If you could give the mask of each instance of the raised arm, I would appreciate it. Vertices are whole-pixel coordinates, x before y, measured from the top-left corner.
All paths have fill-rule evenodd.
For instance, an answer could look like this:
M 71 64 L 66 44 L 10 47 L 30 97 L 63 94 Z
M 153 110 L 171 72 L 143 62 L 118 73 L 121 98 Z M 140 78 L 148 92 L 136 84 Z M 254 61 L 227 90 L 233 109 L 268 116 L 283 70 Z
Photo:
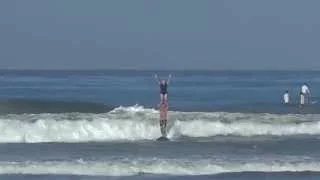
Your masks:
M 172 75 L 170 73 L 167 80 L 167 84 L 170 84 Z
M 309 84 L 306 83 L 307 89 L 307 93 L 310 97 L 311 95 L 311 93 Z
M 154 75 L 154 76 L 157 82 L 160 83 L 160 82 L 159 78 L 157 74 Z

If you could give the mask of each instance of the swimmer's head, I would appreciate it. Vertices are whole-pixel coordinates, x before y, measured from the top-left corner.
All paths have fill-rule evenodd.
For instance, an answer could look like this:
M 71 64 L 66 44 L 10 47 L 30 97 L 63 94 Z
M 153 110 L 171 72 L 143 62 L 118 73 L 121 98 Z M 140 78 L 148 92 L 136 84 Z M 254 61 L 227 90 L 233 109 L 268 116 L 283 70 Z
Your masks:
M 160 84 L 165 84 L 167 82 L 164 80 L 159 81 L 162 83 Z

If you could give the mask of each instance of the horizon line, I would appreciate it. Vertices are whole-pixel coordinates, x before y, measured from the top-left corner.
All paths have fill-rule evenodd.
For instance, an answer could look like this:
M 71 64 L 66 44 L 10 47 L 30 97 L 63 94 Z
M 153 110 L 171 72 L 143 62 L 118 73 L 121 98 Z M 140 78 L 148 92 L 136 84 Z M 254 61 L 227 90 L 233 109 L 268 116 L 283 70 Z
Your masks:
M 137 68 L 86 68 L 37 68 L 0 68 L 0 71 L 185 71 L 189 72 L 196 71 L 210 71 L 215 72 L 213 71 L 219 72 L 236 71 L 240 72 L 249 71 L 259 71 L 264 72 L 269 71 L 280 72 L 278 71 L 295 72 L 304 72 L 308 71 L 313 72 L 320 72 L 320 68 L 319 70 L 311 69 L 155 69 L 149 68 L 151 69 Z

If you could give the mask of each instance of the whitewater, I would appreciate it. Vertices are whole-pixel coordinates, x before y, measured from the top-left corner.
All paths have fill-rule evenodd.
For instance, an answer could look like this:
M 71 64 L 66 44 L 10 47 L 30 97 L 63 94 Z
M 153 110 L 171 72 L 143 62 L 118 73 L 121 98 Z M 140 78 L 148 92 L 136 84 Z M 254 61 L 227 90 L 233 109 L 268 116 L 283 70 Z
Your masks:
M 0 116 L 0 142 L 4 143 L 15 142 L 37 143 L 44 142 L 77 142 L 100 141 L 128 141 L 153 140 L 160 136 L 158 121 L 159 115 L 158 110 L 145 108 L 141 106 L 136 105 L 128 107 L 118 107 L 107 113 L 95 114 L 88 113 L 32 114 L 22 114 L 16 115 L 12 114 Z M 246 137 L 255 136 L 265 136 L 316 135 L 320 135 L 320 123 L 319 119 L 320 115 L 309 115 L 289 114 L 283 115 L 263 113 L 238 113 L 216 112 L 187 112 L 171 111 L 169 114 L 168 137 L 177 141 L 182 137 L 188 137 L 192 138 L 203 137 L 226 136 L 242 136 Z
M 146 160 L 127 160 L 120 162 L 87 162 L 80 159 L 74 162 L 59 162 L 55 161 L 47 162 L 12 162 L 0 163 L 0 174 L 56 174 L 86 175 L 97 176 L 128 176 L 148 174 L 177 175 L 201 175 L 216 174 L 236 172 L 282 172 L 280 171 L 293 172 L 316 171 L 320 169 L 320 164 L 316 162 L 303 163 L 285 162 L 280 163 L 275 161 L 274 162 L 260 163 L 233 163 L 209 162 L 205 160 L 201 160 L 195 162 L 179 160 L 162 160 L 158 159 Z

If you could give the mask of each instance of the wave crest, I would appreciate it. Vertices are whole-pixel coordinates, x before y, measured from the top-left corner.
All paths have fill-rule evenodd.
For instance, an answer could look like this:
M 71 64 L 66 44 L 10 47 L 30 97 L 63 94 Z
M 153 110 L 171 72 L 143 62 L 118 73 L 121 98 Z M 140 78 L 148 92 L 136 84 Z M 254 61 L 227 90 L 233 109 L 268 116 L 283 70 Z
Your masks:
M 155 109 L 147 109 L 140 106 L 133 106 L 131 107 L 120 107 L 113 110 L 108 113 L 97 114 L 83 113 L 43 114 L 33 114 L 11 115 L 0 116 L 0 142 L 78 142 L 95 141 L 148 140 L 155 139 L 160 136 L 158 121 L 159 115 Z M 226 135 L 241 136 L 273 135 L 278 136 L 289 135 L 306 134 L 311 135 L 320 134 L 320 128 L 319 115 L 285 115 L 263 114 L 226 113 L 222 112 L 208 113 L 196 112 L 169 112 L 168 136 L 174 139 L 182 136 L 193 137 L 205 137 Z

